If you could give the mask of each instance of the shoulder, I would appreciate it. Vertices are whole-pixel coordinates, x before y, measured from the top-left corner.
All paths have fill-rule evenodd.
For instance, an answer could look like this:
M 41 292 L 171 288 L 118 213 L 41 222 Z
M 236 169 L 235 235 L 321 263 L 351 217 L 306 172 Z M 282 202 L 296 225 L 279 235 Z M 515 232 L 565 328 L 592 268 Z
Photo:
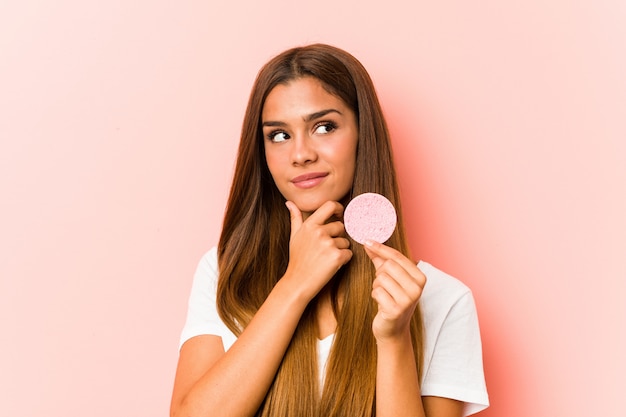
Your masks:
M 198 268 L 203 270 L 205 272 L 217 272 L 218 268 L 217 253 L 217 248 L 213 247 L 203 255 L 199 263 Z
M 218 276 L 217 255 L 217 250 L 214 248 L 204 254 L 197 266 L 194 276 L 188 302 L 187 318 L 181 336 L 180 345 L 192 337 L 202 334 L 220 334 L 215 330 L 219 328 L 220 321 L 216 308 L 216 293 Z
M 427 281 L 421 299 L 422 307 L 425 311 L 434 310 L 449 309 L 460 300 L 472 296 L 470 288 L 458 279 L 440 270 L 426 262 L 420 261 L 418 264 L 419 269 L 426 275 Z
M 417 265 L 426 276 L 427 280 L 420 301 L 421 311 L 422 311 L 427 340 L 427 344 L 435 343 L 443 332 L 451 333 L 454 338 L 463 338 L 463 335 L 474 338 L 478 330 L 476 307 L 471 289 L 458 279 L 442 271 L 423 261 Z M 435 346 L 428 346 L 429 349 Z
M 452 398 L 464 402 L 464 415 L 475 413 L 487 407 L 489 403 L 485 383 L 482 360 L 482 347 L 477 312 L 473 296 L 469 287 L 459 280 L 425 262 L 421 262 L 417 265 L 427 278 L 420 302 L 423 316 L 425 333 L 424 356 L 424 368 L 422 384 L 422 395 Z
M 217 249 L 214 247 L 204 254 L 198 263 L 194 276 L 193 285 L 194 289 L 201 291 L 208 291 L 215 292 L 217 285 L 218 270 Z

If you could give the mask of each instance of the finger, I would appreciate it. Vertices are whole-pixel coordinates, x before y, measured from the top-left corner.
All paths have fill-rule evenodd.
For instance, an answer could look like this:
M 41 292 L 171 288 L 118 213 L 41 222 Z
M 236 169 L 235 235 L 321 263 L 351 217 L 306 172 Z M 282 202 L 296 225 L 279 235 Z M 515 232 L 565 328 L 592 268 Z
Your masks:
M 336 237 L 338 238 L 334 238 L 334 240 L 335 244 L 338 249 L 349 249 L 350 247 L 350 242 L 348 239 L 341 237 Z
M 398 288 L 402 290 L 402 293 L 409 297 L 412 300 L 418 300 L 421 296 L 426 279 L 416 266 L 412 272 L 406 270 L 400 265 L 393 260 L 386 260 L 381 267 L 376 270 L 376 276 L 381 278 L 381 282 L 388 284 L 388 290 L 395 298 L 397 293 L 398 294 L 394 288 Z M 388 281 L 393 279 L 393 282 Z
M 345 236 L 345 228 L 343 223 L 336 221 L 334 222 L 328 223 L 320 227 L 330 236 L 335 237 Z
M 346 249 L 339 249 L 341 250 L 342 258 L 342 262 L 341 264 L 342 266 L 346 264 L 351 260 L 353 256 L 353 252 L 348 248 L 344 248 Z M 348 244 L 349 246 L 349 241 Z
M 400 258 L 404 257 L 404 255 L 395 249 L 389 246 L 385 245 L 373 240 L 368 239 L 364 243 L 365 248 L 372 252 L 372 253 L 385 259 L 389 259 Z
M 307 220 L 308 221 L 314 222 L 320 225 L 324 224 L 333 216 L 342 217 L 344 208 L 339 202 L 333 201 L 327 201 L 318 208 Z
M 398 305 L 403 306 L 407 306 L 412 304 L 418 300 L 421 294 L 421 288 L 413 281 L 406 281 L 403 283 L 386 273 L 378 274 L 373 284 L 373 288 L 381 288 L 385 290 L 395 302 Z
M 400 252 L 393 248 L 375 241 L 367 240 L 363 246 L 373 254 L 369 257 L 376 256 L 381 258 L 384 260 L 393 260 L 398 264 L 412 276 L 420 282 L 425 283 L 426 277 L 417 267 L 415 263 Z
M 404 267 L 399 264 L 393 259 L 384 260 L 379 268 L 377 268 L 376 273 L 378 275 L 382 274 L 386 274 L 395 279 L 398 283 L 404 287 L 419 284 L 420 280 L 410 273 L 413 272 L 417 275 L 419 274 L 415 271 L 420 271 L 416 267 L 412 267 L 416 270 L 414 271 L 407 271 Z
M 390 309 L 396 303 L 392 296 L 381 286 L 377 286 L 379 287 L 373 288 L 371 295 L 374 300 L 378 305 L 379 311 L 381 310 L 386 311 Z
M 376 270 L 377 270 L 381 267 L 384 262 L 384 260 L 373 252 L 369 250 L 367 246 L 363 246 L 367 255 L 372 261 Z
M 293 237 L 295 233 L 299 230 L 303 222 L 302 217 L 302 213 L 294 203 L 290 201 L 285 202 L 290 214 L 291 228 L 290 236 Z

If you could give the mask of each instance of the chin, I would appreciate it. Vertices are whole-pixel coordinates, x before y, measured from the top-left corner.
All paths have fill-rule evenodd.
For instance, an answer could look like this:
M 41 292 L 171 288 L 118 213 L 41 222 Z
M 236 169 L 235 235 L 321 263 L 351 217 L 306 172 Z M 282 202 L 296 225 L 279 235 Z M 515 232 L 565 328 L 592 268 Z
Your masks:
M 301 212 L 311 214 L 317 210 L 325 203 L 328 201 L 337 201 L 343 204 L 342 199 L 337 199 L 336 196 L 329 196 L 324 198 L 296 199 L 290 200 L 294 202 Z
M 301 203 L 294 202 L 298 208 L 301 212 L 311 214 L 321 207 L 322 203 L 318 204 L 304 203 L 305 204 Z
M 303 199 L 301 198 L 295 198 L 291 200 L 298 208 L 301 212 L 306 213 L 313 213 L 323 205 L 327 200 L 312 198 Z

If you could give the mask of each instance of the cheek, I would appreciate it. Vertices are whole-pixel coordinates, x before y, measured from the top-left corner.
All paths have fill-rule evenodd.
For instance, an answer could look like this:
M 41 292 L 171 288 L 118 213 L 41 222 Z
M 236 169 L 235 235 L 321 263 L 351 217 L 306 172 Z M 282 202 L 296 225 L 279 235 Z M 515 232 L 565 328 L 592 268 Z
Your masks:
M 356 146 L 354 146 L 351 153 L 350 157 L 346 163 L 346 164 L 349 168 L 349 172 L 348 175 L 350 178 L 350 184 L 352 185 L 356 171 Z
M 351 176 L 353 176 L 355 171 L 356 163 L 356 144 L 354 144 L 349 146 L 344 149 L 344 163 L 346 167 L 350 172 Z
M 343 183 L 351 185 L 353 181 L 356 169 L 356 147 L 348 146 L 340 150 L 342 156 L 336 160 L 336 165 L 340 167 L 342 172 Z
M 351 163 L 346 165 L 346 169 L 347 169 L 345 177 L 347 182 L 351 187 L 352 183 L 353 185 L 356 168 L 355 161 L 353 160 L 352 159 Z
M 274 152 L 267 152 L 267 150 L 266 149 L 265 156 L 265 160 L 269 170 L 273 177 L 275 175 L 280 167 L 280 159 L 276 153 Z

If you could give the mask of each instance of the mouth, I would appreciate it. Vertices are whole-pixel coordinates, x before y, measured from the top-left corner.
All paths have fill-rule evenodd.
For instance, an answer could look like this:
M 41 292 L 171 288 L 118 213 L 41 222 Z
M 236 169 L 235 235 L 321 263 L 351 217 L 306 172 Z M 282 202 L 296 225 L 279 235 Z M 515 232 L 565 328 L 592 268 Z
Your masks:
M 292 179 L 291 181 L 296 187 L 301 188 L 310 188 L 314 187 L 323 181 L 328 174 L 324 172 L 317 172 L 313 173 L 309 173 L 298 176 Z

